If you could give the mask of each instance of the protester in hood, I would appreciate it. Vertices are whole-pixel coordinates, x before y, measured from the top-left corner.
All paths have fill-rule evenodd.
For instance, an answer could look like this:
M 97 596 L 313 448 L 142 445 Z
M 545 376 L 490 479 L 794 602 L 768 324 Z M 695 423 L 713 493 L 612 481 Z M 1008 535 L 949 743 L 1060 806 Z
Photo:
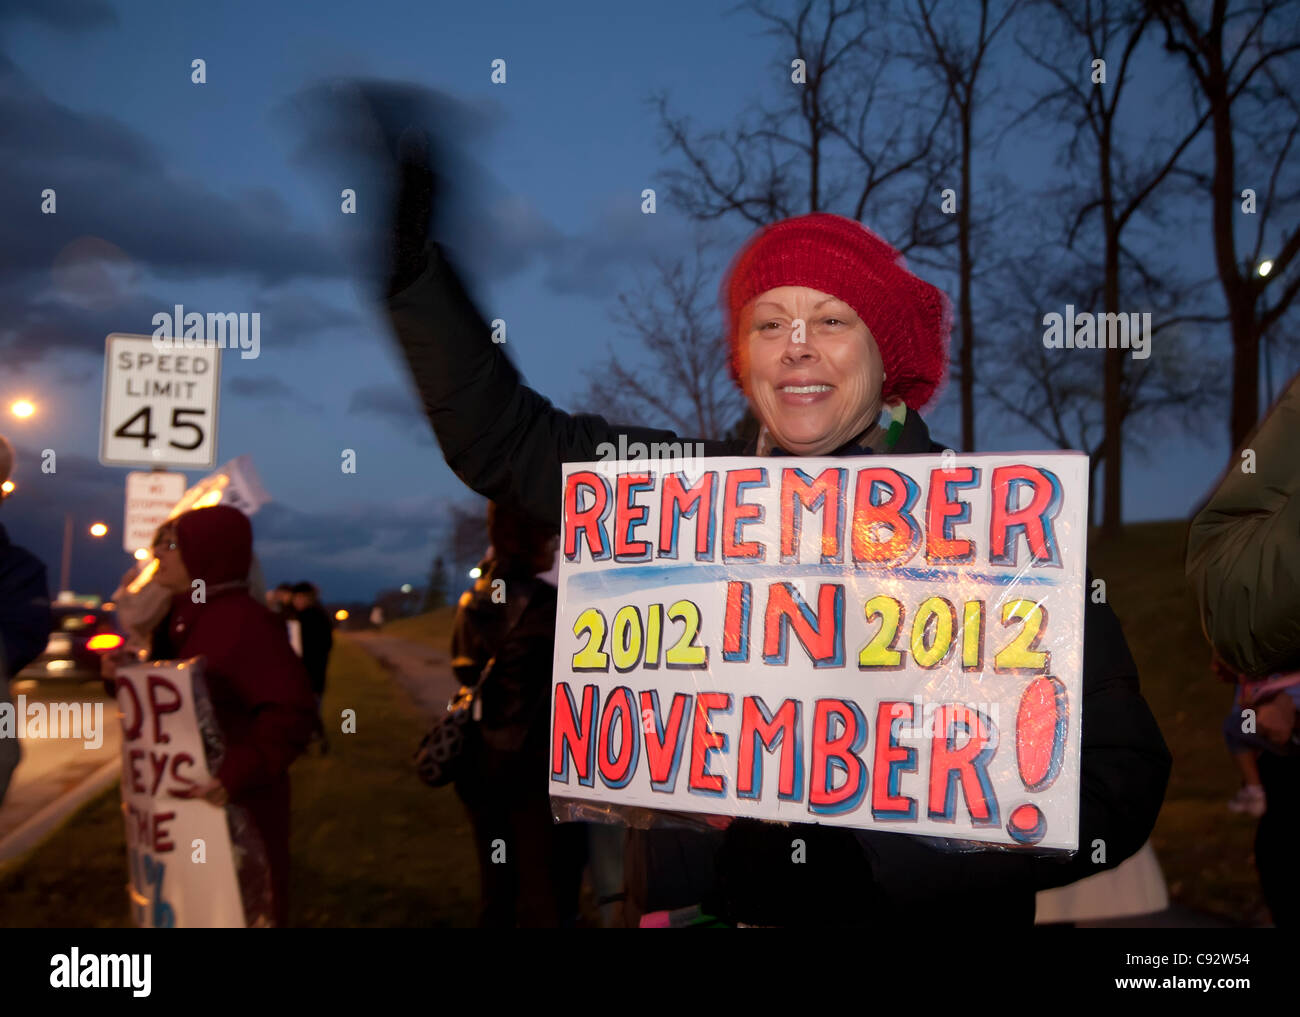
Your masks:
M 493 551 L 474 587 L 459 599 L 452 635 L 452 669 L 463 685 L 477 688 L 482 705 L 477 737 L 471 740 L 456 789 L 470 817 L 478 853 L 481 895 L 480 924 L 485 927 L 568 927 L 577 923 L 579 890 L 585 859 L 586 824 L 552 822 L 547 776 L 549 697 L 553 664 L 556 589 L 539 575 L 551 568 L 556 545 L 555 530 L 515 511 L 490 503 L 487 516 Z
M 195 789 L 193 794 L 219 806 L 231 801 L 248 809 L 264 843 L 270 866 L 275 926 L 285 926 L 288 917 L 290 784 L 287 767 L 305 749 L 314 727 L 316 710 L 305 667 L 290 648 L 281 622 L 248 592 L 248 577 L 252 556 L 252 528 L 246 515 L 232 507 L 219 505 L 186 511 L 161 529 L 155 551 L 159 561 L 157 580 L 173 592 L 167 637 L 174 659 L 205 658 L 205 682 L 226 745 L 220 768 L 211 783 Z
M 761 427 L 756 441 L 703 441 L 645 427 L 613 425 L 600 416 L 565 414 L 524 384 L 430 230 L 440 211 L 430 148 L 409 131 L 400 149 L 392 138 L 388 150 L 402 152 L 391 242 L 388 313 L 448 465 L 468 486 L 489 499 L 520 507 L 552 527 L 560 526 L 562 464 L 598 460 L 600 444 L 702 442 L 704 455 L 856 455 L 940 452 L 919 412 L 945 380 L 951 314 L 946 296 L 908 271 L 895 250 L 856 221 L 818 212 L 764 227 L 738 256 L 724 285 L 728 363 Z M 1068 883 L 1117 864 L 1137 851 L 1152 830 L 1168 781 L 1171 757 L 1139 689 L 1135 665 L 1111 607 L 1085 599 L 1079 852 L 1062 861 L 1013 852 L 953 852 L 922 838 L 812 824 L 783 825 L 739 818 L 714 834 L 682 834 L 672 830 L 630 831 L 626 867 L 629 916 L 701 903 L 711 913 L 744 924 L 875 924 L 947 909 L 958 899 L 985 924 L 1032 924 L 1036 890 Z M 805 864 L 790 864 L 793 837 L 806 845 Z M 1103 862 L 1087 845 L 1106 844 Z M 384 113 L 389 129 L 406 127 Z
M 10 540 L 4 526 L 0 523 L 0 703 L 8 702 L 8 682 L 43 652 L 50 637 L 52 622 L 45 565 L 34 555 Z M 0 803 L 4 798 L 11 776 L 22 756 L 18 738 L 0 736 Z M 14 459 L 12 446 L 0 435 L 0 484 L 9 479 Z M 5 498 L 0 493 L 0 505 Z

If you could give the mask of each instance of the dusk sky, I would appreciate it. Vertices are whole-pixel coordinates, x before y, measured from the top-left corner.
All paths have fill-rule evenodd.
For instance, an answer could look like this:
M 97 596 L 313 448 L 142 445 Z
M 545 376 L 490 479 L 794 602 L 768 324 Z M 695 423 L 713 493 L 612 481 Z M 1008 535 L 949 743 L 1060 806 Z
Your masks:
M 444 537 L 448 505 L 472 498 L 444 463 L 380 317 L 347 267 L 337 170 L 301 165 L 289 101 L 304 89 L 332 77 L 380 78 L 429 86 L 459 98 L 482 119 L 474 156 L 504 190 L 489 230 L 492 250 L 471 280 L 486 316 L 508 320 L 508 351 L 532 386 L 563 407 L 573 407 L 586 385 L 579 368 L 638 341 L 616 329 L 610 316 L 617 294 L 649 279 L 652 257 L 687 252 L 691 224 L 667 202 L 663 173 L 682 164 L 663 144 L 648 97 L 660 89 L 699 132 L 728 127 L 747 106 L 788 83 L 789 58 L 748 13 L 697 0 L 622 5 L 607 2 L 321 3 L 13 0 L 0 3 L 0 409 L 0 429 L 18 448 L 17 491 L 0 512 L 11 538 L 43 557 L 56 586 L 65 510 L 77 523 L 73 587 L 108 594 L 130 561 L 119 545 L 125 469 L 98 464 L 104 339 L 111 332 L 149 334 L 153 315 L 182 303 L 188 310 L 261 313 L 261 356 L 223 358 L 218 463 L 249 453 L 273 502 L 254 517 L 258 553 L 269 581 L 314 579 L 327 600 L 362 599 L 405 582 L 421 584 Z M 1201 443 L 1157 433 L 1139 436 L 1148 454 L 1126 460 L 1125 517 L 1130 520 L 1183 518 L 1219 475 L 1228 455 L 1225 402 Z M 1051 186 L 1062 141 L 1028 125 L 998 153 L 1002 169 L 1025 189 Z M 1213 271 L 1209 215 L 1188 208 L 1189 232 L 1172 256 L 1206 277 Z M 981 447 L 1043 449 L 1047 443 L 990 412 L 981 418 Z M 956 388 L 925 414 L 937 441 L 957 442 Z M 1027 76 L 1009 39 L 995 71 L 1025 94 Z M 19 396 L 33 400 L 39 413 L 21 422 L 7 412 Z M 1046 305 L 1011 326 L 1033 338 Z M 659 212 L 642 215 L 641 191 L 658 188 Z M 99 543 L 84 534 L 95 518 L 115 531 Z M 42 449 L 58 452 L 57 473 L 39 472 Z M 507 84 L 490 82 L 492 60 L 508 61 Z M 1299 366 L 1294 357 L 1275 366 L 1275 388 Z M 57 191 L 57 214 L 39 211 L 44 188 Z M 191 60 L 206 60 L 206 84 L 191 83 Z M 340 452 L 355 449 L 357 473 L 340 471 Z M 1159 94 L 1151 92 L 1147 114 L 1160 123 Z M 748 232 L 732 222 L 730 249 Z M 955 294 L 950 279 L 922 272 Z M 1215 349 L 1228 351 L 1225 327 Z

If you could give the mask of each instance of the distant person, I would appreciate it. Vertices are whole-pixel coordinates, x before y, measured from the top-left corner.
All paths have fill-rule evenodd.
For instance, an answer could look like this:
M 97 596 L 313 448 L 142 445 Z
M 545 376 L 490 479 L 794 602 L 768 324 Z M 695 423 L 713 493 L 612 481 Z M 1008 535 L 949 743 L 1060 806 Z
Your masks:
M 4 527 L 0 523 L 0 702 L 8 702 L 8 682 L 43 652 L 49 640 L 52 622 L 45 565 L 30 552 L 11 542 Z M 4 798 L 13 772 L 22 756 L 18 738 L 0 737 L 0 803 Z M 0 435 L 0 485 L 9 479 L 13 469 L 14 457 L 12 446 Z M 0 505 L 5 497 L 0 493 Z
M 384 624 L 384 613 L 382 609 L 379 605 L 375 605 L 372 609 L 369 616 L 371 625 L 377 628 Z
M 1194 592 L 1205 633 L 1216 652 L 1241 681 L 1237 710 L 1238 728 L 1245 719 L 1240 711 L 1253 710 L 1255 728 L 1270 748 L 1257 756 L 1260 791 L 1256 808 L 1263 811 L 1255 842 L 1255 858 L 1263 892 L 1277 927 L 1300 925 L 1300 874 L 1295 867 L 1295 846 L 1300 840 L 1300 738 L 1297 733 L 1293 679 L 1300 670 L 1300 456 L 1295 445 L 1300 434 L 1300 378 L 1298 374 L 1259 426 L 1233 458 L 1223 479 L 1192 521 L 1188 537 L 1185 572 Z
M 247 516 L 233 507 L 219 505 L 187 511 L 162 527 L 154 552 L 160 562 L 156 580 L 174 593 L 165 637 L 175 659 L 206 657 L 205 682 L 226 745 L 220 769 L 211 782 L 192 793 L 218 806 L 230 801 L 247 808 L 260 835 L 270 864 L 274 924 L 282 928 L 288 920 L 290 782 L 287 767 L 306 747 L 316 721 L 316 709 L 303 663 L 291 652 L 282 624 L 249 592 L 248 577 L 252 561 L 252 528 Z M 205 600 L 196 604 L 190 593 L 194 579 L 204 580 Z
M 463 685 L 479 688 L 482 708 L 478 739 L 473 740 L 456 787 L 474 828 L 481 880 L 480 924 L 485 927 L 572 927 L 577 921 L 579 888 L 586 859 L 586 823 L 555 824 L 552 819 L 547 772 L 549 705 L 553 665 L 556 588 L 538 577 L 553 565 L 555 532 L 520 513 L 490 503 L 487 517 L 495 555 L 473 589 L 460 599 L 453 625 L 452 668 Z M 500 843 L 504 844 L 504 858 L 497 857 Z
M 329 660 L 333 645 L 332 622 L 320 602 L 318 592 L 313 584 L 303 581 L 291 587 L 291 610 L 300 630 L 300 655 L 306 668 L 319 715 L 321 711 Z M 328 739 L 322 719 L 318 724 L 316 734 L 319 739 L 322 753 L 328 752 Z
M 266 593 L 267 605 L 276 614 L 291 615 L 293 592 L 293 586 L 288 583 L 281 583 Z
M 302 659 L 307 670 L 313 692 L 319 703 L 324 691 L 329 658 L 333 643 L 331 619 L 321 604 L 315 586 L 308 582 L 300 582 L 292 587 L 292 608 L 302 627 Z

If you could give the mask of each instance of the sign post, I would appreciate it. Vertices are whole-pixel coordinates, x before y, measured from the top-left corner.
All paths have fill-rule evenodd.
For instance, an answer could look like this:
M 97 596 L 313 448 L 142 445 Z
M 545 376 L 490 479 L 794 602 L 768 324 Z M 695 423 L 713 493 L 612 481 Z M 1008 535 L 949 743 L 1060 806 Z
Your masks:
M 172 466 L 183 469 L 211 467 L 215 461 L 221 348 L 213 346 L 186 347 L 178 341 L 170 348 L 158 348 L 151 337 L 116 333 L 107 336 L 99 461 L 104 465 Z

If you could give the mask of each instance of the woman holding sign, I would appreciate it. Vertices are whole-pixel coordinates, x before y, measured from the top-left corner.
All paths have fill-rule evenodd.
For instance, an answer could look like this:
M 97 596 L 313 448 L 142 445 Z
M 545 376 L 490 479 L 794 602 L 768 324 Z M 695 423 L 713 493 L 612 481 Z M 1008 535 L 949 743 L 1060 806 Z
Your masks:
M 263 841 L 269 863 L 274 925 L 284 927 L 288 917 L 290 763 L 303 752 L 316 725 L 316 706 L 304 667 L 290 646 L 282 623 L 249 593 L 248 578 L 252 560 L 252 528 L 247 516 L 231 506 L 218 505 L 187 511 L 160 529 L 154 551 L 160 561 L 156 580 L 173 593 L 166 639 L 178 660 L 204 656 L 207 688 L 225 744 L 220 770 L 209 784 L 194 788 L 190 796 L 203 798 L 218 808 L 230 802 L 246 807 Z
M 1080 850 L 1065 862 L 1006 851 L 954 852 L 924 838 L 811 824 L 783 825 L 739 818 L 712 834 L 659 829 L 631 832 L 627 862 L 628 917 L 695 904 L 729 922 L 765 925 L 852 925 L 919 917 L 956 904 L 983 924 L 1032 924 L 1035 892 L 1111 868 L 1139 849 L 1152 829 L 1168 779 L 1171 758 L 1138 686 L 1136 670 L 1115 616 L 1106 605 L 1088 602 L 1085 614 Z M 950 323 L 949 302 L 941 292 L 909 272 L 891 246 L 853 220 L 816 213 L 775 223 L 762 230 L 735 259 L 722 294 L 729 316 L 726 351 L 730 370 L 761 427 L 756 442 L 700 442 L 704 455 L 837 456 L 937 452 L 918 410 L 931 401 L 946 375 Z M 665 431 L 611 424 L 600 416 L 564 414 L 527 386 L 496 343 L 439 244 L 428 241 L 439 192 L 423 145 L 407 139 L 392 235 L 393 268 L 388 305 L 391 320 L 448 464 L 466 484 L 487 498 L 520 506 L 553 527 L 560 526 L 562 464 L 601 460 L 601 448 L 696 442 Z M 390 141 L 404 124 L 389 114 Z M 791 858 L 795 839 L 803 856 Z

